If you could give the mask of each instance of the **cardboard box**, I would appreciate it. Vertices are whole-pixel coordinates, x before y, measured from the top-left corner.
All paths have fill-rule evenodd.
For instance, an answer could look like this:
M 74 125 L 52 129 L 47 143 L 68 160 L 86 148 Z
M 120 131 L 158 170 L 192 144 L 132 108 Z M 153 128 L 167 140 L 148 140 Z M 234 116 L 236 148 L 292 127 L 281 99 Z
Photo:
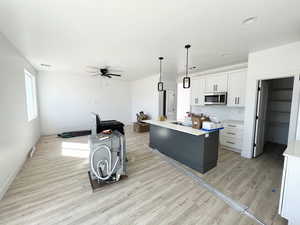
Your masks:
M 196 116 L 192 116 L 192 127 L 196 129 L 201 129 L 202 127 L 202 123 L 200 117 Z
M 133 128 L 134 131 L 140 133 L 144 132 L 148 132 L 150 128 L 150 125 L 146 123 L 140 122 L 135 122 Z

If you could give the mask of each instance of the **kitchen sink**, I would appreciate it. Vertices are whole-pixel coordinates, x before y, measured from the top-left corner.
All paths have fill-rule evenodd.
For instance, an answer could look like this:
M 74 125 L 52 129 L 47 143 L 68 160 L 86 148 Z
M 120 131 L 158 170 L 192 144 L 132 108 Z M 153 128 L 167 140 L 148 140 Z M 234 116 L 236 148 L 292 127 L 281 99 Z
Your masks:
M 170 122 L 173 124 L 177 125 L 186 126 L 181 122 L 175 121 L 177 122 Z

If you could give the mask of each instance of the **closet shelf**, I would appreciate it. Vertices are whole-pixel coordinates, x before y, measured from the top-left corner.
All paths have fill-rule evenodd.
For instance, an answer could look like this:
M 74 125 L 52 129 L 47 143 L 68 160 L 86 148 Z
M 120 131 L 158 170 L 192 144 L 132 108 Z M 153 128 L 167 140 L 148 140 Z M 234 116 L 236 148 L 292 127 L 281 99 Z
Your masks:
M 290 111 L 280 111 L 274 110 L 270 110 L 270 112 L 281 113 L 285 113 L 290 114 Z
M 289 126 L 289 122 L 281 122 L 271 121 L 267 123 L 270 125 L 273 126 Z
M 270 90 L 273 92 L 278 91 L 291 91 L 294 89 L 292 88 L 275 88 Z
M 269 101 L 274 102 L 292 102 L 292 100 L 279 100 L 273 99 L 269 99 Z

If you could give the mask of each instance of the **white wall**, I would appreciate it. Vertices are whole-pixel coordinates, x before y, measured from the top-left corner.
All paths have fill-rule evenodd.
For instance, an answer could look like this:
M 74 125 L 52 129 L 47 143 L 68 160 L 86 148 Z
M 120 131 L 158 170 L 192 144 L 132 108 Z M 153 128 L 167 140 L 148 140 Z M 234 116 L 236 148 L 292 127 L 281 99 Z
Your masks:
M 247 83 L 246 98 L 245 106 L 246 104 L 245 112 L 244 147 L 242 153 L 243 157 L 251 157 L 252 154 L 254 131 L 256 101 L 257 93 L 257 81 L 261 79 L 268 79 L 286 77 L 295 75 L 295 79 L 293 95 L 293 100 L 291 112 L 291 116 L 289 132 L 289 140 L 295 139 L 297 127 L 299 106 L 299 94 L 300 88 L 298 76 L 300 72 L 300 42 L 296 42 L 290 44 L 277 47 L 252 53 L 249 54 Z
M 127 124 L 131 121 L 130 115 L 131 111 L 130 82 L 116 79 L 109 79 L 91 76 L 87 74 L 79 74 L 60 72 L 52 72 L 47 71 L 43 72 L 40 72 L 38 78 L 40 101 L 41 123 L 41 130 L 43 135 L 54 134 L 67 131 L 91 129 L 91 119 L 90 112 L 96 112 L 100 114 L 101 119 L 106 120 L 115 119 Z
M 25 68 L 34 75 L 36 72 L 34 69 L 18 51 L 11 44 L 0 32 L 0 113 L 1 111 L 0 122 L 1 125 L 0 134 L 0 199 L 6 191 L 18 172 L 22 166 L 30 149 L 33 147 L 38 140 L 40 135 L 38 118 L 29 122 L 27 120 L 27 115 L 25 91 L 25 85 L 24 70 Z
M 159 79 L 159 75 L 154 75 L 149 77 L 138 80 L 131 82 L 131 94 L 132 98 L 131 105 L 131 118 L 132 122 L 136 121 L 136 113 L 143 111 L 153 119 L 157 119 L 159 115 L 159 93 L 157 90 L 157 84 Z

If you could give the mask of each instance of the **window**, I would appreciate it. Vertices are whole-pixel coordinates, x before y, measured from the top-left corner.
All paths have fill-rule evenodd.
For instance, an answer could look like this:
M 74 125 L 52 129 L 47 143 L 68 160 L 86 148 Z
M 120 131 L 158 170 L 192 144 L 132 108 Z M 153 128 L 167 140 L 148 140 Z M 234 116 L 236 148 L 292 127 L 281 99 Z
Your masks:
M 27 111 L 28 121 L 30 121 L 36 118 L 37 118 L 37 106 L 36 87 L 36 81 L 35 77 L 26 70 L 24 70 L 25 76 L 25 85 L 26 97 L 26 101 Z
M 180 121 L 184 121 L 185 115 L 186 117 L 186 112 L 190 112 L 190 92 L 191 88 L 187 89 L 184 89 L 183 87 L 183 83 L 178 83 L 177 90 L 177 120 Z

